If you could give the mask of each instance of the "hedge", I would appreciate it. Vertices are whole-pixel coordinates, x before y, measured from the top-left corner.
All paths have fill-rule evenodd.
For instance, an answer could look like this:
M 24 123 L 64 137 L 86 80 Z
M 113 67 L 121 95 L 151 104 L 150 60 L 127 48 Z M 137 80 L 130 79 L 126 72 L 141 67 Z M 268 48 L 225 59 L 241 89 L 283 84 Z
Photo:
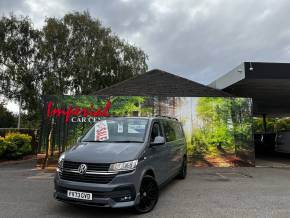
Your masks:
M 0 137 L 0 158 L 9 159 L 16 159 L 28 154 L 31 154 L 32 150 L 31 143 L 32 137 L 26 134 L 16 133 L 9 133 L 4 137 Z
M 0 137 L 0 158 L 1 158 L 6 150 L 7 146 L 7 144 L 4 137 Z

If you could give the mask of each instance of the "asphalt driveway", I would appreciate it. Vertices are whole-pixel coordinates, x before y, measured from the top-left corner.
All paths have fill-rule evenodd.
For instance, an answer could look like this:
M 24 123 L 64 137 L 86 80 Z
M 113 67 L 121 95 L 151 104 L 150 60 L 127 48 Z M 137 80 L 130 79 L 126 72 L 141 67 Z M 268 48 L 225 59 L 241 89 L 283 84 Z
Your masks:
M 34 163 L 30 162 L 20 165 L 0 165 L 0 217 L 64 217 L 162 217 L 232 217 L 285 217 L 290 218 L 290 167 L 232 168 L 189 168 L 189 174 L 186 180 L 175 180 L 163 189 L 158 203 L 155 209 L 150 213 L 143 215 L 136 215 L 131 210 L 117 209 L 118 210 L 81 207 L 68 205 L 55 201 L 52 196 L 53 190 L 53 174 L 43 173 L 34 169 Z

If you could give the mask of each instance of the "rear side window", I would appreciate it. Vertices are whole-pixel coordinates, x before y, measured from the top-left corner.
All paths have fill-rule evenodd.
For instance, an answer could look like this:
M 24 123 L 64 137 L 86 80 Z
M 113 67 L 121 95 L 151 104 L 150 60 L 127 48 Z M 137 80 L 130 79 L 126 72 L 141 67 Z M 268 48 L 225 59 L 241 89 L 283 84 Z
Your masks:
M 176 134 L 176 138 L 179 139 L 183 139 L 184 137 L 182 128 L 180 124 L 176 122 L 174 124 L 174 129 Z
M 164 120 L 163 123 L 165 138 L 167 142 L 174 141 L 177 139 L 176 132 L 175 133 L 174 123 L 166 120 Z
M 163 121 L 164 131 L 165 137 L 167 142 L 174 141 L 179 139 L 183 139 L 184 137 L 182 128 L 180 124 L 181 123 L 179 123 L 175 121 L 169 121 L 165 120 Z

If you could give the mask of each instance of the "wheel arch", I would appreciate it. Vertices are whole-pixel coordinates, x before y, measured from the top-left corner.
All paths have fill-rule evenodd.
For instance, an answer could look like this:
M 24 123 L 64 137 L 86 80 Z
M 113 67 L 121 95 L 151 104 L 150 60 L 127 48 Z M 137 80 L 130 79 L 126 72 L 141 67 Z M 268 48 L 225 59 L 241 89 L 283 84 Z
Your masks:
M 152 176 L 154 178 L 155 178 L 155 174 L 153 170 L 151 169 L 147 169 L 143 175 L 143 177 L 147 175 Z

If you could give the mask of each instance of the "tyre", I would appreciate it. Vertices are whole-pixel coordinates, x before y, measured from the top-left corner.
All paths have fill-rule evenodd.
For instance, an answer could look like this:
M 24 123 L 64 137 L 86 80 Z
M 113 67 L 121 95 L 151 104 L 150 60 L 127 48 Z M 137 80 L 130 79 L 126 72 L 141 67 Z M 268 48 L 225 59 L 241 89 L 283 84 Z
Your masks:
M 182 165 L 180 169 L 180 171 L 177 177 L 180 179 L 185 179 L 187 174 L 187 159 L 188 158 L 184 157 Z
M 135 206 L 135 211 L 138 213 L 146 213 L 151 211 L 155 206 L 158 200 L 159 194 L 159 188 L 157 183 L 153 177 L 151 176 L 145 175 L 141 183 L 140 190 L 140 199 L 139 204 Z

